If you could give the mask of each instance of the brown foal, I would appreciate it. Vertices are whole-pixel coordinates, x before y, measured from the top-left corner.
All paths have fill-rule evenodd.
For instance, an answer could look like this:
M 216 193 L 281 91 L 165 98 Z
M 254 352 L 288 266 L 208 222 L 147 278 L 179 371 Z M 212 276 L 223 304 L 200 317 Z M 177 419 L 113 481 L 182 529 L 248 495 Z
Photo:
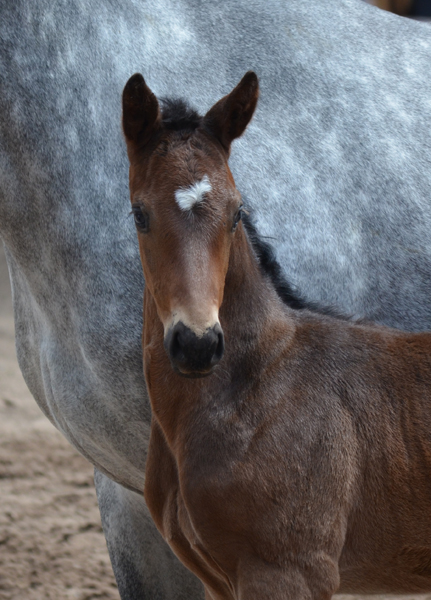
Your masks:
M 207 599 L 240 600 L 328 599 L 337 591 L 348 593 L 431 592 L 431 334 L 412 334 L 292 308 L 283 302 L 256 254 L 240 215 L 242 202 L 227 163 L 232 140 L 243 133 L 254 112 L 259 94 L 256 74 L 249 72 L 232 92 L 218 101 L 203 118 L 180 102 L 164 101 L 162 108 L 140 74 L 132 76 L 123 92 L 123 124 L 130 161 L 130 191 L 145 279 L 143 349 L 145 374 L 153 412 L 151 438 L 146 471 L 145 497 L 158 529 L 182 562 L 203 581 Z

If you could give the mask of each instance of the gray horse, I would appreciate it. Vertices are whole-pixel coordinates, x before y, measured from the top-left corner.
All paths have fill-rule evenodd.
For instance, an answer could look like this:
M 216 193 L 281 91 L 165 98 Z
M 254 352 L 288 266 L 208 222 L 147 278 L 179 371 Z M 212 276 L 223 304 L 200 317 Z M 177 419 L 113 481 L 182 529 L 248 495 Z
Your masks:
M 260 75 L 261 97 L 256 116 L 245 136 L 235 144 L 231 161 L 235 181 L 254 212 L 259 232 L 271 238 L 287 278 L 310 300 L 403 328 L 418 330 L 431 328 L 431 76 L 431 27 L 396 17 L 356 0 L 294 0 L 232 0 L 220 4 L 193 0 L 114 0 L 0 1 L 0 233 L 4 242 L 13 289 L 18 357 L 26 382 L 45 414 L 76 448 L 96 466 L 95 479 L 104 530 L 122 599 L 201 599 L 202 587 L 175 559 L 150 521 L 142 496 L 150 414 L 142 373 L 140 340 L 143 282 L 132 220 L 128 213 L 127 158 L 120 128 L 120 95 L 127 78 L 140 70 L 157 96 L 186 96 L 203 113 L 250 68 Z

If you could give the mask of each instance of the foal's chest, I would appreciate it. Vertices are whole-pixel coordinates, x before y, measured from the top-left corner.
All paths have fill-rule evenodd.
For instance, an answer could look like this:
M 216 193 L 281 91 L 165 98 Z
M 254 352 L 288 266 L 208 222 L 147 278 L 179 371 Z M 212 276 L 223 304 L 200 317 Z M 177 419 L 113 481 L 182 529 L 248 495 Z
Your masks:
M 334 463 L 330 449 L 334 443 L 334 435 L 301 430 L 301 422 L 285 423 L 283 436 L 271 424 L 278 419 L 270 419 L 257 427 L 238 414 L 226 412 L 217 418 L 209 411 L 189 419 L 191 423 L 199 423 L 199 427 L 182 430 L 177 440 L 175 461 L 178 484 L 177 501 L 187 513 L 187 518 L 180 525 L 187 536 L 192 536 L 207 548 L 212 556 L 216 556 L 222 539 L 222 550 L 218 558 L 224 565 L 235 564 L 243 555 L 258 552 L 262 559 L 271 562 L 279 562 L 292 551 L 292 547 L 303 548 L 308 542 L 312 548 L 331 542 L 335 530 L 340 530 L 340 517 L 348 502 L 350 480 L 343 467 Z

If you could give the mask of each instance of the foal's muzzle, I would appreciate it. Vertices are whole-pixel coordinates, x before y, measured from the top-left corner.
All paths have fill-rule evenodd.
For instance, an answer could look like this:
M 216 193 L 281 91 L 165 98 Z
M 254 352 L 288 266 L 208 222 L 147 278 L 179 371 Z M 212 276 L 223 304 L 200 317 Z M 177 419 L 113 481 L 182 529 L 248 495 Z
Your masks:
M 223 356 L 224 350 L 224 338 L 222 329 L 218 323 L 199 337 L 188 327 L 179 321 L 167 333 L 164 340 L 164 345 L 169 357 L 174 370 L 180 374 L 187 377 L 202 377 L 210 374 Z

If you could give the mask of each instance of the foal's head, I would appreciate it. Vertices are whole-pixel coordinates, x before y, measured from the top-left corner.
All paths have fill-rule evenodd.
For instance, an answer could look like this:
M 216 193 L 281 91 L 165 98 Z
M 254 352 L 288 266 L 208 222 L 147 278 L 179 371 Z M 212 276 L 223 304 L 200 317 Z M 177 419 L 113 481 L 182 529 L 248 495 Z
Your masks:
M 140 254 L 147 287 L 154 299 L 159 317 L 164 326 L 164 344 L 174 369 L 182 375 L 195 377 L 209 374 L 223 356 L 224 342 L 218 315 L 222 300 L 231 244 L 241 215 L 242 202 L 227 163 L 232 140 L 243 133 L 255 110 L 259 92 L 257 76 L 249 71 L 232 92 L 214 105 L 203 118 L 180 102 L 165 103 L 161 112 L 157 99 L 139 73 L 131 77 L 123 91 L 123 125 L 130 162 L 130 187 L 132 207 L 138 234 Z

